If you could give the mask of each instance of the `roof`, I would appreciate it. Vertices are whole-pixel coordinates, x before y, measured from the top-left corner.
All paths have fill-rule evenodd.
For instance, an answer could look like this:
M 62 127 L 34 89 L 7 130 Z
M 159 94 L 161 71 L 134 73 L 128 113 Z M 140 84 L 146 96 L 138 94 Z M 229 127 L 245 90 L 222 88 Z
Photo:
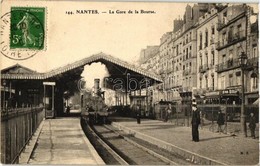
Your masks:
M 22 74 L 29 73 L 27 74 L 37 73 L 37 72 L 30 69 L 19 64 L 14 64 L 16 65 L 13 65 L 2 70 L 1 69 L 1 74 L 7 74 L 5 73 L 15 74 L 24 73 Z
M 126 69 L 137 73 L 144 76 L 156 80 L 154 81 L 162 82 L 161 78 L 157 75 L 146 71 L 137 67 L 138 66 L 133 65 L 107 54 L 101 52 L 101 53 L 93 55 L 89 57 L 83 59 L 52 70 L 45 73 L 41 73 L 33 72 L 33 71 L 27 68 L 23 67 L 24 69 L 28 69 L 28 71 L 32 71 L 30 72 L 16 73 L 12 73 L 8 72 L 13 66 L 9 67 L 5 69 L 1 70 L 1 79 L 46 79 L 54 77 L 58 75 L 77 68 L 85 66 L 86 64 L 90 64 L 94 62 L 101 62 L 107 64 L 114 64 Z M 18 64 L 17 64 L 16 66 L 22 66 Z

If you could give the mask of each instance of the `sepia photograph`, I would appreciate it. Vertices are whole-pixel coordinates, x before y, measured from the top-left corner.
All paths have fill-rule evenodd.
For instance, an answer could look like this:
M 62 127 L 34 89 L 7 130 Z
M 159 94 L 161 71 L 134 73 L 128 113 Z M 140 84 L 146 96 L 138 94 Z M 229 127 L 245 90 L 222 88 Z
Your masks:
M 1 164 L 38 165 L 205 165 L 259 165 L 259 6 L 258 2 L 234 2 L 158 1 L 122 1 L 46 0 L 1 0 L 0 41 L 0 79 L 1 91 L 0 95 L 1 111 Z

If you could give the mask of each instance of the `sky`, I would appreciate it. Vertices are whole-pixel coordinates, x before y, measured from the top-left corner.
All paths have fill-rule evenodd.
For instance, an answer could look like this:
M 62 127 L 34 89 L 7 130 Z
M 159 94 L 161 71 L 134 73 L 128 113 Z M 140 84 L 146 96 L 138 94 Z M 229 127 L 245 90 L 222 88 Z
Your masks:
M 46 16 L 46 49 L 37 53 L 35 56 L 26 60 L 10 60 L 1 54 L 1 69 L 18 63 L 39 72 L 44 72 L 98 53 L 102 52 L 132 63 L 136 62 L 140 54 L 141 49 L 145 48 L 149 45 L 159 45 L 161 37 L 164 33 L 173 30 L 173 20 L 183 16 L 184 10 L 187 4 L 185 3 L 171 3 L 121 2 L 86 2 L 80 1 L 76 2 L 60 1 L 22 1 L 12 0 L 11 3 L 3 2 L 1 15 L 10 11 L 10 6 L 33 6 L 46 7 L 47 11 Z M 144 10 L 155 11 L 155 14 L 108 14 L 109 10 L 132 11 L 139 10 Z M 76 12 L 76 10 L 98 10 L 99 14 L 81 14 L 67 15 L 65 11 L 71 11 Z M 102 14 L 101 12 L 108 12 Z

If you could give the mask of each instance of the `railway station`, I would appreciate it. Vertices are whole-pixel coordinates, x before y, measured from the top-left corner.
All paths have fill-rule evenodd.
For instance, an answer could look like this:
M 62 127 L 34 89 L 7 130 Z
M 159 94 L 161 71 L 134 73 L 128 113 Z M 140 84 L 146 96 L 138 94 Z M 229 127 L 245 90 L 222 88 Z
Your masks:
M 139 69 L 135 66 L 103 53 L 100 53 L 50 71 L 45 73 L 39 73 L 21 65 L 17 64 L 1 70 L 1 75 L 2 93 L 1 97 L 2 119 L 2 154 L 7 154 L 2 157 L 2 163 L 14 163 L 18 162 L 20 153 L 26 143 L 30 140 L 31 136 L 36 130 L 40 123 L 43 119 L 65 117 L 66 99 L 78 92 L 79 90 L 81 75 L 85 65 L 89 65 L 98 62 L 105 64 L 110 75 L 106 80 L 106 88 L 114 90 L 115 86 L 119 87 L 116 91 L 117 95 L 115 97 L 116 103 L 122 107 L 119 108 L 128 108 L 134 97 L 133 95 L 130 102 L 129 94 L 132 94 L 132 92 L 161 82 L 161 79 L 157 76 Z M 16 115 L 23 111 L 22 118 Z M 22 141 L 20 141 L 18 135 L 22 133 Z M 12 145 L 12 141 L 20 143 Z M 22 127 L 19 123 L 24 120 Z M 11 135 L 6 134 L 11 130 Z M 13 131 L 12 126 L 16 129 Z

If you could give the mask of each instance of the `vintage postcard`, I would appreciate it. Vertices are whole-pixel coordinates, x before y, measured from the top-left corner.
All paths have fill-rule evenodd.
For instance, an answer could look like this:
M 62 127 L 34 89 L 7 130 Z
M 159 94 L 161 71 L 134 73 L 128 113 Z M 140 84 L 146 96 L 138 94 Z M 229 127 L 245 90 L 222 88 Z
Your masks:
M 56 0 L 1 0 L 0 36 L 1 102 L 1 164 L 44 164 L 129 165 L 259 165 L 259 12 L 258 3 L 210 3 L 162 1 L 130 2 L 82 1 Z

